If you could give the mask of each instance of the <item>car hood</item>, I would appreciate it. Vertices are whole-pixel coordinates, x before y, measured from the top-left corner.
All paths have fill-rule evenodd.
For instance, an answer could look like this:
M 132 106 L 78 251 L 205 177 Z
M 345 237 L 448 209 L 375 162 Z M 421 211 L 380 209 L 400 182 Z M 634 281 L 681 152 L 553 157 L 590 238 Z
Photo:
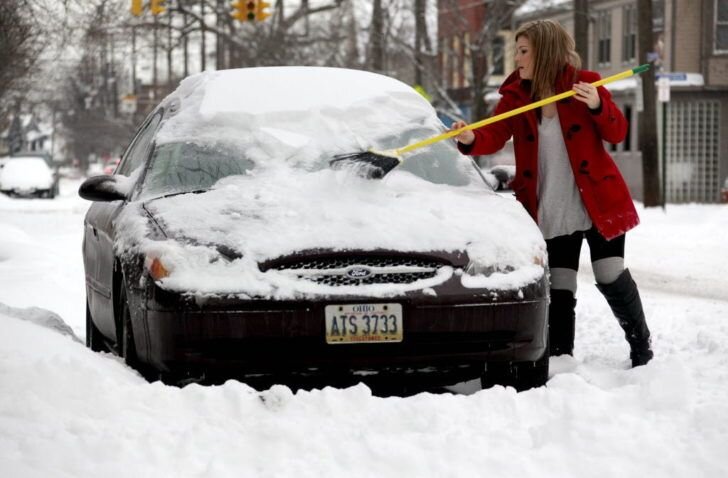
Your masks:
M 465 251 L 470 259 L 495 270 L 514 271 L 530 268 L 529 282 L 534 280 L 534 263 L 543 272 L 545 249 L 539 230 L 517 201 L 490 192 L 483 184 L 457 187 L 430 183 L 404 171 L 395 170 L 382 181 L 365 180 L 350 171 L 321 170 L 307 173 L 266 171 L 256 176 L 238 176 L 224 179 L 208 192 L 147 200 L 128 209 L 119 219 L 119 248 L 141 248 L 146 255 L 162 256 L 173 272 L 165 281 L 166 286 L 177 289 L 210 290 L 226 289 L 224 278 L 233 279 L 222 270 L 226 267 L 247 267 L 257 274 L 261 274 L 258 264 L 305 250 L 356 251 L 384 250 L 425 253 L 431 251 Z M 144 214 L 149 214 L 155 227 L 162 230 L 167 240 L 151 240 L 147 231 L 145 240 L 138 241 L 142 227 L 149 228 L 150 221 L 141 219 Z M 218 260 L 219 250 L 229 251 L 222 260 Z M 514 280 L 512 276 L 507 285 L 513 286 Z

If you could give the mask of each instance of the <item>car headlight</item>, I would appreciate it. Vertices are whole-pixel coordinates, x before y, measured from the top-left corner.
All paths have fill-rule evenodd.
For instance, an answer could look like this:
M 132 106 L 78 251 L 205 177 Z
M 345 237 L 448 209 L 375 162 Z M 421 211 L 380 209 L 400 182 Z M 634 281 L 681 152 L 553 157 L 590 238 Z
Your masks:
M 485 264 L 475 260 L 471 260 L 465 270 L 466 273 L 473 276 L 478 275 L 489 276 L 496 272 L 506 274 L 515 271 L 517 268 L 509 264 Z M 533 264 L 543 267 L 545 263 L 545 259 L 540 255 L 533 256 Z
M 237 257 L 231 257 L 229 252 L 224 248 L 221 250 L 206 249 L 204 254 L 197 254 L 190 252 L 185 256 L 178 257 L 173 255 L 163 259 L 160 254 L 148 253 L 145 258 L 145 268 L 149 274 L 155 281 L 163 279 L 169 276 L 175 269 L 175 264 L 179 266 L 184 270 L 190 268 L 201 267 L 207 264 L 213 264 L 219 262 L 227 265 L 237 258 L 243 256 L 237 253 Z M 180 257 L 188 259 L 179 261 Z
M 506 273 L 511 272 L 516 269 L 512 266 L 503 264 L 483 264 L 476 261 L 471 261 L 466 268 L 465 272 L 470 275 L 480 275 L 489 276 L 496 272 Z
M 158 257 L 147 255 L 145 259 L 145 267 L 151 277 L 155 280 L 160 280 L 169 276 L 170 272 L 168 268 L 163 264 L 162 260 Z

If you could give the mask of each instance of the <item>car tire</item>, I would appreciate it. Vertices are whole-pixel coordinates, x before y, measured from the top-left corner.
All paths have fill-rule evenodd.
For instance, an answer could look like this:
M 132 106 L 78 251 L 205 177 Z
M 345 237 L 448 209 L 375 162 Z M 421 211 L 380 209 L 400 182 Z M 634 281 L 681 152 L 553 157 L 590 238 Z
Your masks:
M 126 287 L 122 284 L 120 296 L 120 311 L 121 315 L 120 326 L 121 324 L 119 351 L 126 365 L 134 369 L 142 375 L 147 381 L 152 381 L 160 375 L 154 372 L 153 369 L 140 361 L 138 355 L 135 344 L 130 311 L 127 298 Z
M 86 346 L 95 352 L 107 351 L 107 349 L 104 337 L 93 322 L 87 299 L 86 304 Z
M 509 386 L 513 387 L 519 392 L 545 385 L 548 379 L 549 365 L 549 354 L 547 348 L 543 356 L 538 361 L 519 362 L 502 362 L 488 363 L 486 372 L 481 377 L 481 383 L 483 390 L 496 385 Z

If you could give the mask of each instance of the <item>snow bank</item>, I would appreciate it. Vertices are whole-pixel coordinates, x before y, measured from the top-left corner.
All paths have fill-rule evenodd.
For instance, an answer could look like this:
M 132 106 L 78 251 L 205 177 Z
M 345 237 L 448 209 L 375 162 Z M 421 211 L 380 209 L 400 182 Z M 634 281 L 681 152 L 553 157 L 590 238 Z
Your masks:
M 295 392 L 281 385 L 260 393 L 234 380 L 217 387 L 188 386 L 181 389 L 146 382 L 114 356 L 94 353 L 56 331 L 0 313 L 0 375 L 4 389 L 0 397 L 0 460 L 7 476 L 312 476 L 556 476 L 611 476 L 723 476 L 728 469 L 724 456 L 728 418 L 724 386 L 716 388 L 716 373 L 705 369 L 699 382 L 690 363 L 658 358 L 646 368 L 627 370 L 564 358 L 554 359 L 556 369 L 573 369 L 557 373 L 545 387 L 518 394 L 499 386 L 467 396 L 423 393 L 409 398 L 375 398 L 366 386 Z M 702 364 L 726 356 L 725 348 L 719 353 L 696 352 L 694 358 Z

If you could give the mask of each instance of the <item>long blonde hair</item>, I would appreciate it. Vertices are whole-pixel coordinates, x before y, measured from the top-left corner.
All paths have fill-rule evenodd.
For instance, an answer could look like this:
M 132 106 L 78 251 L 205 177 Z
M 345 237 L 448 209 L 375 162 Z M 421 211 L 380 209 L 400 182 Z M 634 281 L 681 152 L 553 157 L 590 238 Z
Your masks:
M 576 71 L 581 67 L 581 60 L 575 49 L 575 42 L 566 30 L 558 22 L 551 20 L 536 20 L 522 25 L 516 32 L 515 41 L 522 35 L 530 41 L 533 58 L 533 77 L 531 81 L 531 94 L 533 99 L 542 99 L 554 93 L 554 83 L 560 71 L 568 64 L 572 65 Z

